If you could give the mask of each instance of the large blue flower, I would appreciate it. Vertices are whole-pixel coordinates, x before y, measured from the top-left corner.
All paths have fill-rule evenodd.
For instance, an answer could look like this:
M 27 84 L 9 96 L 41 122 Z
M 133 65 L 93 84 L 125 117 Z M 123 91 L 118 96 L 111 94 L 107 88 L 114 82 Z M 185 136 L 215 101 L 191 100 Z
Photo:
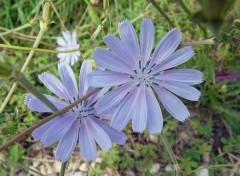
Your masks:
M 95 110 L 95 102 L 106 93 L 109 88 L 104 88 L 70 110 L 60 116 L 55 118 L 33 131 L 32 135 L 36 141 L 40 141 L 47 147 L 58 141 L 59 141 L 56 152 L 55 157 L 63 162 L 67 161 L 74 149 L 78 140 L 80 148 L 80 152 L 86 160 L 93 160 L 97 158 L 96 143 L 104 150 L 106 151 L 110 149 L 113 142 L 120 144 L 124 144 L 127 138 L 123 133 L 111 128 L 109 124 L 97 118 L 102 116 L 107 119 L 112 115 L 110 114 L 97 114 Z M 45 86 L 56 95 L 64 100 L 63 101 L 52 96 L 44 95 L 60 110 L 86 94 L 91 88 L 87 85 L 86 75 L 92 71 L 92 67 L 90 61 L 84 61 L 81 67 L 79 83 L 80 81 L 79 89 L 73 72 L 70 66 L 65 63 L 60 63 L 58 66 L 61 81 L 50 73 L 44 73 L 38 76 Z M 25 102 L 30 110 L 40 112 L 51 112 L 51 110 L 35 97 L 31 94 L 27 94 L 26 97 Z
M 89 74 L 88 77 L 89 85 L 93 87 L 119 86 L 107 94 L 99 100 L 95 107 L 98 113 L 106 112 L 114 107 L 115 109 L 112 120 L 112 126 L 118 130 L 122 130 L 129 122 L 132 118 L 132 129 L 136 132 L 142 132 L 147 127 L 150 133 L 160 133 L 162 129 L 163 123 L 162 112 L 153 91 L 155 91 L 163 105 L 169 113 L 179 121 L 183 121 L 190 116 L 189 112 L 185 105 L 173 93 L 179 96 L 192 101 L 197 101 L 200 96 L 200 92 L 191 86 L 202 82 L 202 72 L 191 69 L 170 69 L 189 60 L 194 54 L 192 47 L 186 47 L 176 50 L 181 41 L 182 35 L 177 29 L 173 29 L 164 36 L 157 45 L 153 53 L 152 52 L 155 34 L 153 21 L 149 19 L 142 19 L 140 35 L 140 45 L 135 31 L 131 23 L 127 20 L 119 24 L 119 29 L 120 39 L 113 35 L 106 35 L 103 40 L 110 50 L 97 47 L 93 55 L 94 60 L 101 66 L 109 70 L 106 71 L 96 71 Z

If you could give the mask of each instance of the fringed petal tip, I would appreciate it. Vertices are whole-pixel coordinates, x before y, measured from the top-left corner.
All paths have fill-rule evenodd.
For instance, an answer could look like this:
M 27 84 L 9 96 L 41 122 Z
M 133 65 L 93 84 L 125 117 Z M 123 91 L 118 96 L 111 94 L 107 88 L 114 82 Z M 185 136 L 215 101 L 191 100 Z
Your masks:
M 127 19 L 126 19 L 123 21 L 118 23 L 118 27 L 119 26 L 125 23 L 129 23 L 131 22 Z
M 29 93 L 25 95 L 24 104 L 28 106 L 29 106 L 30 102 L 31 102 L 32 94 Z
M 190 118 L 190 114 L 187 114 L 189 115 L 185 117 L 180 120 L 178 118 L 177 120 L 183 123 Z
M 145 17 L 141 20 L 144 21 L 149 21 L 153 22 L 152 18 L 149 17 Z

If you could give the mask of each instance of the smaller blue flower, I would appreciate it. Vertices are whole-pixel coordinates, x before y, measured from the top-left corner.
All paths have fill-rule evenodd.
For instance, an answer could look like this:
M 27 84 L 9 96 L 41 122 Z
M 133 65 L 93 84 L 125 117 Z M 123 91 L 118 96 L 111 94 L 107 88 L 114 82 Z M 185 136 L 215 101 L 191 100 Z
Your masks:
M 104 151 L 108 151 L 111 147 L 113 142 L 120 144 L 124 144 L 127 138 L 126 135 L 113 129 L 108 123 L 102 121 L 97 117 L 103 117 L 106 119 L 110 119 L 112 113 L 107 113 L 97 114 L 95 110 L 95 104 L 99 98 L 101 98 L 110 88 L 104 88 L 88 98 L 62 115 L 57 117 L 36 129 L 32 133 L 34 140 L 42 142 L 46 148 L 59 141 L 56 152 L 55 157 L 63 162 L 67 161 L 74 149 L 78 141 L 81 155 L 87 160 L 95 160 L 97 156 L 96 142 Z M 89 91 L 93 89 L 88 86 L 86 78 L 88 73 L 92 72 L 91 62 L 87 61 L 84 61 L 81 67 L 79 80 L 80 84 L 78 88 L 74 73 L 69 65 L 65 63 L 59 63 L 58 68 L 61 80 L 61 81 L 50 73 L 44 73 L 39 76 L 41 82 L 52 92 L 63 100 L 61 100 L 49 95 L 45 95 L 58 109 L 62 109 L 81 97 L 85 95 Z M 39 100 L 31 94 L 26 94 L 25 103 L 31 111 L 42 112 L 51 112 L 51 110 Z
M 162 113 L 154 92 L 155 91 L 163 105 L 169 113 L 179 121 L 183 121 L 191 115 L 188 110 L 181 100 L 177 98 L 174 94 L 186 99 L 193 101 L 197 101 L 200 96 L 200 92 L 191 85 L 202 83 L 202 72 L 191 69 L 171 69 L 187 61 L 195 55 L 192 47 L 186 47 L 177 49 L 181 41 L 182 35 L 176 28 L 167 33 L 158 43 L 153 53 L 152 52 L 155 35 L 154 25 L 151 19 L 143 19 L 140 32 L 140 44 L 135 31 L 131 23 L 127 20 L 119 24 L 119 29 L 120 39 L 113 35 L 106 35 L 103 40 L 109 49 L 100 48 L 96 48 L 92 58 L 101 66 L 107 69 L 106 71 L 97 71 L 93 72 L 88 75 L 88 82 L 91 87 L 95 87 L 118 86 L 99 100 L 95 107 L 98 113 L 102 113 L 114 108 L 115 110 L 112 120 L 112 127 L 118 130 L 123 130 L 132 118 L 132 129 L 136 132 L 143 132 L 146 127 L 150 133 L 160 133 L 162 129 L 163 123 Z

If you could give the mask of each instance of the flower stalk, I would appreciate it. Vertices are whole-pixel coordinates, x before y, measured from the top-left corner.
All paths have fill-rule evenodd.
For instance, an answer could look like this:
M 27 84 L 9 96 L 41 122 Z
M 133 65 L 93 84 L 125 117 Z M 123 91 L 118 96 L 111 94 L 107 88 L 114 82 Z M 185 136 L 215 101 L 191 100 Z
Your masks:
M 39 45 L 42 38 L 44 34 L 47 29 L 48 21 L 49 23 L 50 7 L 50 3 L 48 2 L 46 2 L 44 6 L 43 13 L 43 19 L 44 20 L 40 21 L 40 30 L 36 39 L 34 43 L 33 48 L 37 48 Z M 11 88 L 7 96 L 2 104 L 0 108 L 0 113 L 2 113 L 4 109 L 11 97 L 17 86 L 17 83 L 14 83 Z M 33 50 L 31 50 L 24 64 L 21 69 L 21 72 L 24 72 L 31 60 L 35 51 Z
M 180 167 L 178 163 L 174 153 L 167 139 L 163 133 L 160 134 L 161 139 L 163 142 L 172 161 L 174 165 L 174 170 L 176 174 L 176 175 L 180 175 L 181 172 Z
M 66 170 L 67 162 L 67 161 L 63 163 L 62 164 L 60 172 L 60 176 L 64 176 Z

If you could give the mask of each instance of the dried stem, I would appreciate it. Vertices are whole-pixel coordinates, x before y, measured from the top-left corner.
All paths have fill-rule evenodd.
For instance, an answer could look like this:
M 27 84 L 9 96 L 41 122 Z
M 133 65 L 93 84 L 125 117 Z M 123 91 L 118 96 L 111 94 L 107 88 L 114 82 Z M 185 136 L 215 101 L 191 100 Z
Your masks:
M 171 159 L 174 165 L 174 170 L 178 176 L 179 174 L 180 176 L 181 172 L 180 167 L 178 163 L 174 153 L 170 145 L 171 144 L 169 144 L 167 139 L 163 133 L 161 133 L 160 136 L 164 144 Z
M 186 42 L 180 45 L 180 47 L 189 46 L 205 45 L 211 45 L 215 44 L 214 38 L 210 38 L 210 39 L 201 40 L 197 41 Z
M 80 103 L 84 100 L 86 99 L 100 90 L 100 87 L 89 92 L 85 95 L 71 104 L 60 110 L 41 120 L 33 125 L 22 132 L 13 137 L 6 143 L 0 147 L 0 151 L 4 150 L 12 144 L 28 134 L 40 126 L 51 120 L 56 117 L 59 116 Z

